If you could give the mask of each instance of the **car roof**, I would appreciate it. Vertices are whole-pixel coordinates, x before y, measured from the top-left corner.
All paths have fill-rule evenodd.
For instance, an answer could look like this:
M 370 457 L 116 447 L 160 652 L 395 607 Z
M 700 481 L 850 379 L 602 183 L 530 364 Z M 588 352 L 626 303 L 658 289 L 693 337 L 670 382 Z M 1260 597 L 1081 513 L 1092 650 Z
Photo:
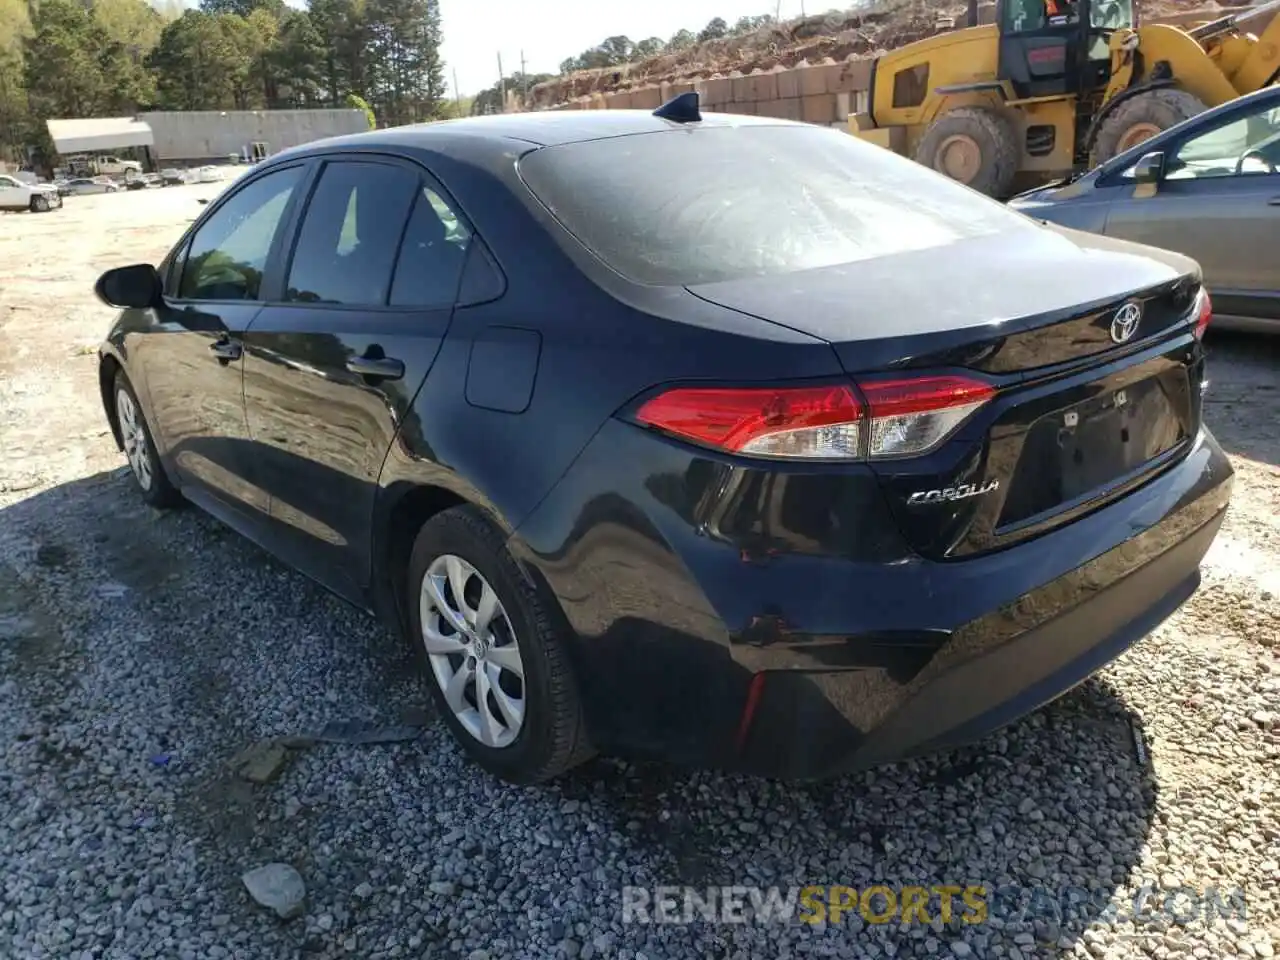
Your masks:
M 643 110 L 568 110 L 482 116 L 423 123 L 368 131 L 316 141 L 275 154 L 273 160 L 285 155 L 296 156 L 311 152 L 350 148 L 355 150 L 385 145 L 424 149 L 442 149 L 449 141 L 464 138 L 474 144 L 490 141 L 496 151 L 509 149 L 512 140 L 522 142 L 532 147 L 551 146 L 584 141 L 674 130 L 687 125 L 663 119 Z M 808 126 L 783 119 L 732 114 L 703 113 L 697 128 L 724 128 L 746 126 Z

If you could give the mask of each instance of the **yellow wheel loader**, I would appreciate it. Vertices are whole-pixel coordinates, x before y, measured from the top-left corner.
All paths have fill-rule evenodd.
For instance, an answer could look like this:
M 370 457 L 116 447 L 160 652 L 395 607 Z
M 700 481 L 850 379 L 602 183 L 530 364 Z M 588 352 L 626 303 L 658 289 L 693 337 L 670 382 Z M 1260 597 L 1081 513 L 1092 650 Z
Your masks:
M 1280 0 L 1187 29 L 1165 24 L 1135 25 L 1132 0 L 997 0 L 994 23 L 964 28 L 918 41 L 882 55 L 875 61 L 865 110 L 849 117 L 849 132 L 919 161 L 989 195 L 1004 198 L 1019 189 L 1084 170 L 1201 111 L 1275 82 L 1280 72 Z M 977 23 L 977 3 L 970 0 L 969 23 Z

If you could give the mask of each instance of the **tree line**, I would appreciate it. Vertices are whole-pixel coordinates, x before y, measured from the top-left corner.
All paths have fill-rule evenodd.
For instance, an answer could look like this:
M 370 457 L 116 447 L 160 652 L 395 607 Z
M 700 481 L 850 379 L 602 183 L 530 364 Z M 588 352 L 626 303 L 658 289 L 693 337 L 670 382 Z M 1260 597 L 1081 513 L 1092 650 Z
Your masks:
M 387 126 L 446 117 L 455 107 L 446 95 L 439 0 L 311 0 L 307 9 L 291 9 L 281 0 L 201 0 L 199 9 L 183 9 L 180 0 L 163 0 L 159 7 L 137 0 L 0 0 L 0 152 L 19 160 L 23 144 L 34 144 L 51 157 L 45 120 L 56 118 L 123 116 L 149 110 L 230 110 L 357 106 Z

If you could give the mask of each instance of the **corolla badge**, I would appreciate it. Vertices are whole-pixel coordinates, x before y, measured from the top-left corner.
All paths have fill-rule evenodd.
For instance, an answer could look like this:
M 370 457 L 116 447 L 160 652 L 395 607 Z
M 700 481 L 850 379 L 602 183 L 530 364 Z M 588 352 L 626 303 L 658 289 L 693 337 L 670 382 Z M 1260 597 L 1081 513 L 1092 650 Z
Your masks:
M 1119 308 L 1114 315 L 1110 327 L 1110 335 L 1113 341 L 1118 344 L 1123 344 L 1131 340 L 1137 331 L 1142 315 L 1142 305 L 1136 301 L 1130 301 Z
M 999 480 L 993 479 L 984 484 L 980 483 L 959 484 L 953 487 L 915 492 L 908 497 L 907 504 L 912 506 L 916 505 L 946 502 L 952 502 L 985 495 L 998 489 L 1000 485 Z

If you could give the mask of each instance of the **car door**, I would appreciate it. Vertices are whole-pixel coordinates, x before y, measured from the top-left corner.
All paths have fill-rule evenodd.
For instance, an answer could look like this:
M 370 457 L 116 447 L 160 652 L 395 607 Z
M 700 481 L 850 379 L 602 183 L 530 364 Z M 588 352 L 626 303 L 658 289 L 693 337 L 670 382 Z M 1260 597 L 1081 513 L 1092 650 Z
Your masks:
M 310 575 L 346 597 L 358 598 L 368 581 L 371 518 L 380 469 L 397 430 L 434 361 L 451 318 L 471 231 L 439 186 L 422 168 L 403 160 L 361 155 L 326 159 L 300 215 L 283 285 L 246 332 L 245 396 L 250 433 L 261 452 L 259 463 L 271 501 L 273 547 Z
M 7 209 L 14 210 L 25 209 L 29 202 L 28 193 L 25 187 L 13 178 L 6 176 L 0 176 L 0 209 Z
M 139 341 L 135 358 L 143 368 L 157 439 L 166 462 L 172 465 L 186 494 L 237 527 L 241 521 L 267 523 L 270 502 L 255 478 L 255 465 L 243 404 L 243 334 L 262 307 L 262 280 L 280 251 L 283 229 L 307 170 L 303 163 L 273 170 L 239 185 L 213 205 L 180 246 L 166 274 L 164 305 L 155 311 L 155 327 Z
M 1154 191 L 1137 186 L 1112 202 L 1106 225 L 1107 234 L 1170 249 L 1191 256 L 1200 263 L 1218 314 L 1280 320 L 1280 259 L 1275 256 L 1275 238 L 1280 235 L 1280 97 L 1265 97 L 1201 126 L 1194 126 L 1165 147 L 1165 170 Z

